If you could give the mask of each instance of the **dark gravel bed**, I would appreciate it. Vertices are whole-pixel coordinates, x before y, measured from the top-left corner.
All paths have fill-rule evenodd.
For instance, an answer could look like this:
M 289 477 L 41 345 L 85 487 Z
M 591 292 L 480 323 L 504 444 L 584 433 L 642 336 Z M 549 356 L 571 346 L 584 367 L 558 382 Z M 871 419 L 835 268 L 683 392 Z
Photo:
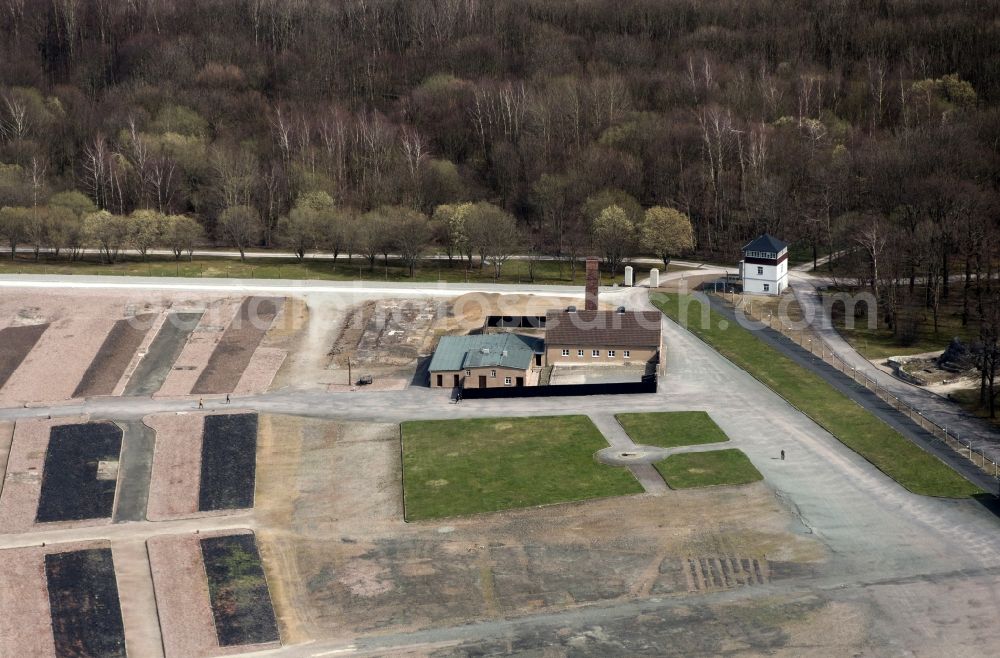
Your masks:
M 234 390 L 253 355 L 277 314 L 282 300 L 278 298 L 256 297 L 248 297 L 242 304 L 237 314 L 223 335 L 213 352 L 205 368 L 199 376 L 192 390 L 192 394 L 213 394 L 230 393 Z
M 145 314 L 117 321 L 105 339 L 101 347 L 88 367 L 74 392 L 72 397 L 84 397 L 96 395 L 111 395 L 146 335 L 155 316 L 151 314 Z
M 45 555 L 45 569 L 50 604 L 51 620 L 57 656 L 89 656 L 107 658 L 126 656 L 124 630 L 111 549 L 103 548 Z
M 0 328 L 0 389 L 4 385 L 38 341 L 50 324 L 45 324 Z
M 199 511 L 253 508 L 254 497 L 258 416 L 252 414 L 210 415 L 205 418 L 203 434 L 199 498 Z
M 151 343 L 148 350 L 127 383 L 124 392 L 125 396 L 137 396 L 152 395 L 158 391 L 169 374 L 174 363 L 183 350 L 191 334 L 202 317 L 202 313 L 170 313 Z
M 247 645 L 276 642 L 280 640 L 273 608 L 254 535 L 243 534 L 201 539 L 201 545 L 218 639 L 221 646 Z
M 36 517 L 36 522 L 46 522 L 106 518 L 110 518 L 113 510 L 116 485 L 116 479 L 98 480 L 98 464 L 101 460 L 118 462 L 122 443 L 122 430 L 115 424 L 108 422 L 89 423 L 56 426 L 51 429 L 49 442 L 45 457 L 41 491 Z

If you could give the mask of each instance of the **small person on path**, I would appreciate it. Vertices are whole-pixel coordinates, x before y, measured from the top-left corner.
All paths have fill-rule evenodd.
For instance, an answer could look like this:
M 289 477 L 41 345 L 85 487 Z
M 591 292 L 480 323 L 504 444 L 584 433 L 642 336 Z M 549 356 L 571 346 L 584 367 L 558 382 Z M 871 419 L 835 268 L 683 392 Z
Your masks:
M 203 398 L 199 398 L 198 404 L 198 408 L 201 409 L 205 408 L 204 407 Z
M 785 459 L 785 451 L 782 449 L 780 452 L 780 458 L 783 462 Z
M 230 404 L 230 395 L 228 392 L 226 395 L 225 404 Z

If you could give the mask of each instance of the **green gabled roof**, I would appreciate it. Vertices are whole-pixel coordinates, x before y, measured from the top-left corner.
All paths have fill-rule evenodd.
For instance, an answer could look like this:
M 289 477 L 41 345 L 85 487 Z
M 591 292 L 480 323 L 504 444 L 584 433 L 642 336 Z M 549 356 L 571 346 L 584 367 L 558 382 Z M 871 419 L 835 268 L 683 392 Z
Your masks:
M 511 333 L 459 336 L 444 336 L 440 340 L 429 367 L 429 372 L 442 371 L 457 371 L 469 368 L 488 367 L 507 367 L 525 370 L 531 367 L 534 354 L 543 352 L 545 343 L 542 339 Z

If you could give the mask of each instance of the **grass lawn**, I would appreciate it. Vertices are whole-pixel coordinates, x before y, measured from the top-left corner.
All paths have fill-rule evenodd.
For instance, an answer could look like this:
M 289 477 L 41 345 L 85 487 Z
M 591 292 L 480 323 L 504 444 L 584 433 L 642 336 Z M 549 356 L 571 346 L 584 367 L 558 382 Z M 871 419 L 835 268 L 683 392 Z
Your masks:
M 592 455 L 609 444 L 587 416 L 528 417 L 406 422 L 401 425 L 405 513 L 408 521 L 449 517 L 593 498 L 641 493 L 643 488 L 627 469 L 599 464 Z
M 685 411 L 679 412 L 627 413 L 615 415 L 618 421 L 632 440 L 637 444 L 668 448 L 673 447 L 705 444 L 729 441 L 728 436 L 716 425 L 706 411 Z
M 494 283 L 491 266 L 480 271 L 477 263 L 467 272 L 466 266 L 456 260 L 451 268 L 446 261 L 424 260 L 411 279 L 408 269 L 399 261 L 390 259 L 387 267 L 379 257 L 374 268 L 369 270 L 367 261 L 356 257 L 349 263 L 342 255 L 335 264 L 329 260 L 303 260 L 248 256 L 245 262 L 229 257 L 198 257 L 192 260 L 152 257 L 146 263 L 133 256 L 111 265 L 97 262 L 95 255 L 88 254 L 84 260 L 70 262 L 67 258 L 47 259 L 44 255 L 39 262 L 24 254 L 14 260 L 0 256 L 0 274 L 56 274 L 263 279 L 280 279 L 413 282 Z M 534 280 L 535 284 L 584 285 L 584 264 L 578 264 L 575 282 L 567 263 L 562 261 L 539 261 L 535 263 Z M 504 265 L 502 275 L 497 283 L 523 283 L 531 281 L 527 261 L 511 259 Z M 602 285 L 610 285 L 624 275 L 620 272 L 613 280 L 609 274 L 602 272 Z M 643 266 L 634 272 L 637 279 L 648 276 L 648 266 Z M 671 265 L 669 271 L 682 271 L 690 268 Z
M 741 450 L 733 449 L 713 451 L 685 453 L 672 455 L 653 465 L 672 489 L 681 489 L 723 485 L 736 485 L 759 481 L 764 478 Z
M 840 440 L 910 491 L 924 495 L 954 498 L 962 498 L 981 493 L 980 489 L 932 455 L 928 454 L 816 375 L 760 341 L 749 331 L 735 324 L 728 324 L 726 329 L 719 329 L 719 323 L 725 318 L 710 310 L 710 321 L 706 327 L 701 324 L 701 302 L 688 295 L 660 293 L 652 297 L 657 307 L 675 321 L 682 317 L 688 318 L 687 327 L 726 357 L 764 383 Z

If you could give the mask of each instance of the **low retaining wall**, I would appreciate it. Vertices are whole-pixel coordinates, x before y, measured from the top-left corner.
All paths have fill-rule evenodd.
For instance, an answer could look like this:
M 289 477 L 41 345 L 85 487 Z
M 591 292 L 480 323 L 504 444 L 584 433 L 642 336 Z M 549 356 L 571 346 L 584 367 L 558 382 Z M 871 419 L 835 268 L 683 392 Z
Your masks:
M 517 387 L 473 388 L 462 390 L 463 399 L 481 399 L 504 398 L 574 396 L 628 394 L 642 394 L 657 393 L 657 376 L 644 376 L 641 382 L 581 384 Z

